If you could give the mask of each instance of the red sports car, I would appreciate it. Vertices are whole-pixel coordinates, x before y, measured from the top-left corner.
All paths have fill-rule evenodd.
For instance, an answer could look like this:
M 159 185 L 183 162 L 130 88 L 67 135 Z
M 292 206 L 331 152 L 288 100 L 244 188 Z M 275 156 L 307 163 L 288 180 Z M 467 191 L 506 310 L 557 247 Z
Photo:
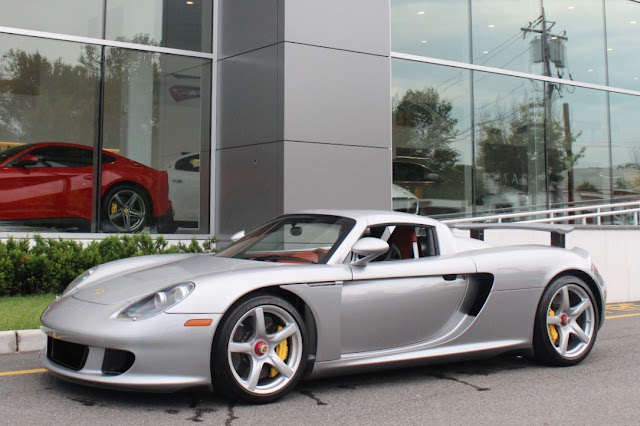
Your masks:
M 63 227 L 87 230 L 92 218 L 93 154 L 92 147 L 69 143 L 47 142 L 15 146 L 0 152 L 0 221 L 28 225 Z M 166 171 L 159 171 L 111 152 L 103 151 L 102 156 L 101 193 L 101 231 L 137 232 L 154 223 L 158 226 L 158 232 L 174 232 L 173 211 L 168 196 L 168 180 Z

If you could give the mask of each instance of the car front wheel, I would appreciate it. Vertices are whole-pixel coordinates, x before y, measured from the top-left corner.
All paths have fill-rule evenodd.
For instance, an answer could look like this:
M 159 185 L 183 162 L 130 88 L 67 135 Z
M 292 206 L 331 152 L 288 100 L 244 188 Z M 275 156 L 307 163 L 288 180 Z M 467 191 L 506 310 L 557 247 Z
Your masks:
M 534 352 L 537 359 L 546 364 L 560 366 L 574 365 L 586 358 L 595 343 L 599 323 L 597 303 L 590 289 L 584 281 L 574 276 L 565 276 L 557 279 L 546 288 L 540 301 L 537 313 L 534 334 Z
M 212 349 L 212 374 L 214 390 L 230 399 L 254 403 L 267 403 L 282 397 L 294 387 L 305 370 L 308 346 L 306 329 L 302 319 L 296 309 L 288 302 L 280 298 L 272 296 L 259 296 L 248 300 L 232 309 L 225 317 L 221 325 L 220 333 L 215 340 Z

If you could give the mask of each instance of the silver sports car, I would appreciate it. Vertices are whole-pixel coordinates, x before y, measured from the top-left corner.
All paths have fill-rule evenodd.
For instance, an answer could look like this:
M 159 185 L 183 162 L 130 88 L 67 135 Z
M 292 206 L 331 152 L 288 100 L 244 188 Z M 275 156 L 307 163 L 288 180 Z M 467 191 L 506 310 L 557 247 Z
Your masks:
M 512 352 L 530 354 L 543 363 L 560 366 L 577 364 L 590 353 L 602 322 L 607 288 L 585 250 L 540 246 L 494 247 L 477 239 L 455 236 L 448 226 L 432 219 L 398 212 L 326 210 L 282 215 L 243 237 L 217 254 L 177 254 L 131 258 L 97 266 L 81 274 L 42 315 L 42 328 L 49 338 L 41 360 L 50 372 L 64 379 L 96 386 L 155 391 L 173 391 L 204 386 L 232 399 L 256 403 L 271 402 L 289 392 L 300 379 Z

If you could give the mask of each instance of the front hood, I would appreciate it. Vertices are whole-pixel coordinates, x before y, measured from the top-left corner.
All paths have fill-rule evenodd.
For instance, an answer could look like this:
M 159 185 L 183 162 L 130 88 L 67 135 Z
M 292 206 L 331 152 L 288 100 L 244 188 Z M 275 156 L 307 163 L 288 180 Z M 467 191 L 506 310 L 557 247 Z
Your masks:
M 149 267 L 141 270 L 135 269 L 131 272 L 119 273 L 101 278 L 93 283 L 89 283 L 71 295 L 75 298 L 92 303 L 105 304 L 114 304 L 134 300 L 163 289 L 174 284 L 191 281 L 199 277 L 212 275 L 235 271 L 258 268 L 270 268 L 282 266 L 283 264 L 216 257 L 209 255 L 199 255 Z

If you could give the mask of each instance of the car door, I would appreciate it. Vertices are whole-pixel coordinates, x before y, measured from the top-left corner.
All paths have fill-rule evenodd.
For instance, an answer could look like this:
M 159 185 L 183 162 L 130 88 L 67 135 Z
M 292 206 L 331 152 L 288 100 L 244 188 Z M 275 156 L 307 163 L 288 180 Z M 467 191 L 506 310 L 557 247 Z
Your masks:
M 426 342 L 442 335 L 453 328 L 466 292 L 470 274 L 475 273 L 475 264 L 470 258 L 459 256 L 449 256 L 443 257 L 436 255 L 427 257 L 371 262 L 364 266 L 351 266 L 354 280 L 343 283 L 341 317 L 342 347 L 343 353 L 367 352 L 411 345 Z
M 3 210 L 2 219 L 41 219 L 62 218 L 69 217 L 90 219 L 91 211 L 92 171 L 91 163 L 92 151 L 82 148 L 77 148 L 66 146 L 43 146 L 28 151 L 23 155 L 32 155 L 38 157 L 38 163 L 28 167 L 14 167 L 13 162 L 2 169 L 2 199 L 0 203 Z

